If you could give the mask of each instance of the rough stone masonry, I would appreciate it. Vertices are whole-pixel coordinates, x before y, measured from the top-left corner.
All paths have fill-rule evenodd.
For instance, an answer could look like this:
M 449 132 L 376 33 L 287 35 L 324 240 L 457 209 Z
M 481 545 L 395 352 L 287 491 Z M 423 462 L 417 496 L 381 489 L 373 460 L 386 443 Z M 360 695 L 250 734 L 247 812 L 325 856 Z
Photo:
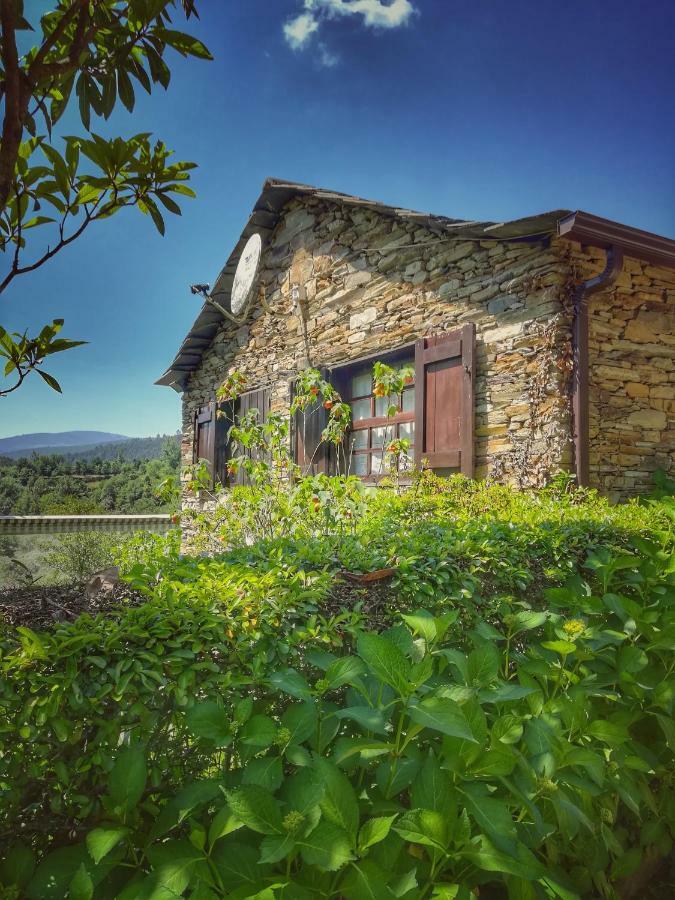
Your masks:
M 539 486 L 571 464 L 570 380 L 571 294 L 575 281 L 595 275 L 604 267 L 604 254 L 555 237 L 533 243 L 452 238 L 445 232 L 346 203 L 306 196 L 288 203 L 263 253 L 258 299 L 251 303 L 247 324 L 238 329 L 225 321 L 185 387 L 183 409 L 183 462 L 192 463 L 194 410 L 211 400 L 228 373 L 236 369 L 246 374 L 250 388 L 272 387 L 272 409 L 282 412 L 290 407 L 289 379 L 308 364 L 328 367 L 396 349 L 422 336 L 443 333 L 470 321 L 476 326 L 475 448 L 477 478 L 493 477 L 523 486 Z M 616 498 L 646 489 L 657 466 L 673 471 L 675 448 L 675 319 L 673 311 L 675 272 L 647 266 L 627 258 L 621 276 L 610 292 L 594 295 L 590 304 L 591 484 Z M 303 309 L 292 299 L 291 284 L 304 287 Z

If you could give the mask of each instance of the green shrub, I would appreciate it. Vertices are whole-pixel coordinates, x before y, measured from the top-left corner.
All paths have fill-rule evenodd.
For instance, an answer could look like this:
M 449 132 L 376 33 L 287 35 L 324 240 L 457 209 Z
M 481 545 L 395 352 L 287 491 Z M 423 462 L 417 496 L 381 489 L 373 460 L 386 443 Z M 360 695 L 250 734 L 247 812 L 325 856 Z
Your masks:
M 407 493 L 371 492 L 349 528 L 338 525 L 238 546 L 214 559 L 180 558 L 175 540 L 133 538 L 124 555 L 128 581 L 148 597 L 142 606 L 62 624 L 41 635 L 22 628 L 0 635 L 0 847 L 21 836 L 0 865 L 0 881 L 21 896 L 121 898 L 310 898 L 521 898 L 626 897 L 629 878 L 642 884 L 652 864 L 665 886 L 673 833 L 673 674 L 675 559 L 669 501 L 612 508 L 594 495 L 554 489 L 530 495 L 455 479 L 442 483 L 426 476 Z M 367 571 L 392 564 L 397 572 L 384 590 L 390 625 L 380 636 L 367 629 L 371 595 L 362 592 L 362 608 L 343 608 L 340 569 Z
M 100 532 L 84 532 L 62 535 L 50 542 L 47 546 L 43 563 L 58 580 L 77 583 L 85 581 L 96 572 L 114 564 L 113 549 L 119 541 L 119 536 Z

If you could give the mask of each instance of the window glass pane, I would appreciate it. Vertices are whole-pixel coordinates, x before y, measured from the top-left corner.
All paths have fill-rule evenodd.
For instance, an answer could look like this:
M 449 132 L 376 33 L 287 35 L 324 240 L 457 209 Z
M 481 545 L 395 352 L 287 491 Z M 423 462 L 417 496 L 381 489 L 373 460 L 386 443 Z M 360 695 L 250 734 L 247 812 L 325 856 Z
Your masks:
M 370 395 L 372 391 L 372 380 L 370 372 L 365 372 L 351 378 L 351 397 L 362 397 Z
M 358 476 L 364 476 L 368 474 L 368 454 L 353 454 L 351 458 L 351 474 Z
M 401 423 L 399 426 L 399 437 L 402 439 L 406 439 L 414 441 L 414 434 L 415 422 L 410 422 L 408 423 Z
M 375 401 L 375 416 L 387 416 L 388 409 L 391 405 L 398 406 L 398 397 L 395 395 L 384 397 L 377 397 Z
M 352 449 L 366 449 L 368 446 L 368 428 L 358 430 L 351 432 L 350 440 Z
M 376 475 L 384 474 L 386 471 L 386 465 L 382 459 L 382 454 L 379 452 L 374 452 L 371 456 L 371 474 Z
M 354 401 L 351 405 L 353 421 L 357 421 L 372 417 L 371 416 L 371 403 L 370 398 L 366 398 Z
M 373 428 L 372 431 L 372 448 L 381 449 L 394 439 L 394 426 L 392 425 Z
M 402 412 L 413 412 L 415 408 L 415 396 L 414 387 L 403 390 L 402 403 Z

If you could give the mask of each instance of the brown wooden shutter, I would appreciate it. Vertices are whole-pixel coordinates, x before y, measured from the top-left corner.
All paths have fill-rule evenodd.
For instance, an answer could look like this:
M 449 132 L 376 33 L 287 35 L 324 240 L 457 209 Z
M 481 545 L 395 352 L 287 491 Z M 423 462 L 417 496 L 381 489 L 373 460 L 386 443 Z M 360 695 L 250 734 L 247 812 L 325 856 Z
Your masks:
M 262 388 L 257 390 L 247 392 L 239 397 L 236 405 L 235 412 L 236 421 L 243 417 L 252 409 L 258 409 L 258 423 L 263 424 L 267 422 L 271 404 L 271 388 Z M 234 477 L 230 479 L 230 483 L 242 485 L 250 483 L 248 477 L 241 468 Z M 242 448 L 235 448 L 234 451 L 228 451 L 228 456 L 240 455 Z M 258 455 L 255 451 L 251 454 L 249 450 L 244 450 L 244 454 L 258 460 Z
M 417 340 L 415 347 L 415 456 L 418 467 L 425 458 L 432 469 L 457 469 L 468 477 L 473 477 L 474 459 L 474 382 L 475 376 L 474 355 L 475 329 L 473 324 L 469 324 L 456 331 Z
M 303 412 L 299 411 L 294 415 L 291 426 L 292 457 L 301 470 L 303 475 L 312 475 L 329 472 L 329 447 L 321 441 L 321 436 L 328 422 L 328 411 L 324 409 L 322 402 L 317 402 L 307 407 Z M 320 371 L 323 379 L 328 381 L 329 371 L 323 367 Z M 295 381 L 291 381 L 291 402 L 294 396 Z
M 195 414 L 194 427 L 194 437 L 193 462 L 196 463 L 203 458 L 208 464 L 212 482 L 214 477 L 215 465 L 215 403 L 211 402 L 199 408 Z

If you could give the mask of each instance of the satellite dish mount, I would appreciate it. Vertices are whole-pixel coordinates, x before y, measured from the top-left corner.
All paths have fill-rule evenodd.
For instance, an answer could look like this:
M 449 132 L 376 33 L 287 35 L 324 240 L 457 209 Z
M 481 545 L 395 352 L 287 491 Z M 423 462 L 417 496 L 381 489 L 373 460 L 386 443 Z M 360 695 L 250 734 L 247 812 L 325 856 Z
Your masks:
M 248 306 L 253 295 L 258 276 L 262 251 L 262 242 L 260 234 L 256 232 L 249 237 L 240 256 L 235 273 L 230 294 L 230 307 L 229 311 L 214 299 L 210 293 L 208 285 L 192 285 L 191 289 L 193 293 L 200 293 L 204 298 L 205 302 L 214 307 L 226 319 L 237 325 L 245 323 Z

